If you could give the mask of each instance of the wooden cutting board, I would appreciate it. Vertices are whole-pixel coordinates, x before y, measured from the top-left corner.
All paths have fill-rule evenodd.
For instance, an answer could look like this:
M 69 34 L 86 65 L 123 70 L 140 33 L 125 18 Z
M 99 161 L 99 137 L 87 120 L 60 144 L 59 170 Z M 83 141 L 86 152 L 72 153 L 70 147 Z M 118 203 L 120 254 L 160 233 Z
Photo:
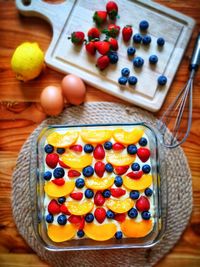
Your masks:
M 49 21 L 53 29 L 53 37 L 45 56 L 45 60 L 48 66 L 58 71 L 65 73 L 71 73 L 80 77 L 89 84 L 106 92 L 154 112 L 160 109 L 166 96 L 191 36 L 195 23 L 193 19 L 180 13 L 148 0 L 120 0 L 116 1 L 119 7 L 119 17 L 116 23 L 122 28 L 126 25 L 133 25 L 134 34 L 139 32 L 139 22 L 144 19 L 148 21 L 150 26 L 147 32 L 151 37 L 153 42 L 148 46 L 140 45 L 136 45 L 131 41 L 127 45 L 123 42 L 121 34 L 118 38 L 119 46 L 119 62 L 115 65 L 110 65 L 105 71 L 100 71 L 95 67 L 96 61 L 99 55 L 93 57 L 88 55 L 85 50 L 84 46 L 78 48 L 74 46 L 68 38 L 73 31 L 82 31 L 86 33 L 94 24 L 92 18 L 95 10 L 105 10 L 105 6 L 108 1 L 80 0 L 68 0 L 59 4 L 50 4 L 41 0 L 16 0 L 16 6 L 23 15 L 41 17 Z M 138 82 L 136 86 L 119 86 L 118 79 L 121 75 L 121 69 L 125 67 L 129 67 L 131 74 L 138 78 Z M 127 55 L 127 46 L 134 46 L 136 49 L 135 57 L 140 55 L 144 60 L 144 65 L 140 70 L 133 67 L 132 61 Z M 168 80 L 167 84 L 163 87 L 159 87 L 157 83 L 157 78 L 161 75 L 165 75 Z M 149 55 L 156 54 L 159 59 L 157 65 L 153 68 L 149 63 Z M 164 46 L 161 50 L 157 45 L 157 37 L 163 37 L 166 41 Z

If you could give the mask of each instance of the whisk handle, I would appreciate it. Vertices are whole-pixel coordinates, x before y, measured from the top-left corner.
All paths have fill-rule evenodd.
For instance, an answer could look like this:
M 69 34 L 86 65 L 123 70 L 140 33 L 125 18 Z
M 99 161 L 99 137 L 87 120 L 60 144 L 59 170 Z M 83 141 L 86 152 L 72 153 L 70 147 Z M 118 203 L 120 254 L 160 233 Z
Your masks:
M 197 36 L 195 44 L 192 55 L 191 61 L 189 67 L 190 70 L 193 70 L 197 71 L 200 64 L 200 31 L 198 35 L 199 36 Z

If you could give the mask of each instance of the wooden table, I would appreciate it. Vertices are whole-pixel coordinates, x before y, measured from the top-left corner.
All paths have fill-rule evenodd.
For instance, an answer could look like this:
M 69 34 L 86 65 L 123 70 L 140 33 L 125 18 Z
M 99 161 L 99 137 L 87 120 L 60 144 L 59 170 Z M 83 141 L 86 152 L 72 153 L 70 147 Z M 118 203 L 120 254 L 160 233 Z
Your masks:
M 11 56 L 15 47 L 26 40 L 38 42 L 44 51 L 47 49 L 52 34 L 50 26 L 45 22 L 37 18 L 28 18 L 20 16 L 15 8 L 14 1 L 10 1 L 0 0 L 0 7 L 0 99 L 1 103 L 0 114 L 0 184 L 1 191 L 0 198 L 0 266 L 48 266 L 46 263 L 42 262 L 32 250 L 27 245 L 18 233 L 13 220 L 11 206 L 11 178 L 18 154 L 23 143 L 29 135 L 42 120 L 46 117 L 37 104 L 42 89 L 49 84 L 59 85 L 63 75 L 47 68 L 43 74 L 37 79 L 28 83 L 21 83 L 15 79 L 15 76 L 10 68 L 10 62 Z M 194 83 L 193 122 L 190 135 L 186 142 L 182 146 L 187 156 L 192 171 L 194 203 L 193 211 L 191 221 L 181 239 L 172 251 L 157 266 L 185 267 L 200 266 L 200 182 L 199 178 L 200 160 L 200 152 L 198 147 L 200 147 L 200 85 L 199 72 Z M 158 0 L 157 2 L 193 17 L 197 22 L 192 38 L 167 98 L 160 112 L 154 115 L 159 116 L 166 108 L 186 81 L 188 76 L 188 64 L 194 43 L 194 39 L 197 35 L 200 25 L 200 0 L 173 1 L 163 0 Z M 106 101 L 123 102 L 88 85 L 86 101 Z

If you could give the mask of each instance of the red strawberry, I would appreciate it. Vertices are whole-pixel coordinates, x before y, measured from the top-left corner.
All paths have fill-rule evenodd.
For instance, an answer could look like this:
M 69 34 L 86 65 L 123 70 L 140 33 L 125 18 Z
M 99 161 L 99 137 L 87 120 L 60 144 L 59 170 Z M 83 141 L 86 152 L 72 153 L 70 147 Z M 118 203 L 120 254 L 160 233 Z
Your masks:
M 59 165 L 64 168 L 68 168 L 67 169 L 71 167 L 68 166 L 63 162 L 59 159 Z
M 84 33 L 80 31 L 75 31 L 77 32 L 74 32 L 70 35 L 72 36 L 67 38 L 72 40 L 71 41 L 71 42 L 76 45 L 82 45 L 85 40 L 85 35 Z
M 110 46 L 109 42 L 105 41 L 97 41 L 94 43 L 97 50 L 101 55 L 105 55 L 109 52 L 110 48 Z
M 94 27 L 90 29 L 89 29 L 88 33 L 87 33 L 89 41 L 93 40 L 94 39 L 99 39 L 100 37 L 101 32 L 100 32 L 98 28 Z
M 71 178 L 78 177 L 82 174 L 78 171 L 74 170 L 69 170 L 68 173 L 68 177 Z
M 82 221 L 82 217 L 77 215 L 71 215 L 68 219 L 69 222 L 73 224 L 80 224 Z
M 105 164 L 103 162 L 99 161 L 97 161 L 94 166 L 95 173 L 100 177 L 103 177 L 105 170 Z
M 141 171 L 134 171 L 130 172 L 127 174 L 125 175 L 132 179 L 136 179 L 136 180 L 141 178 L 143 174 L 144 173 L 140 170 Z
M 119 26 L 115 24 L 112 24 L 108 25 L 108 28 L 103 30 L 102 32 L 106 34 L 107 36 L 114 37 L 114 38 L 118 36 L 120 31 L 120 26 Z
M 51 153 L 47 155 L 46 158 L 46 164 L 51 168 L 55 168 L 59 160 L 59 156 L 55 153 Z
M 81 192 L 72 192 L 70 195 L 70 197 L 76 200 L 81 200 L 83 197 L 83 193 Z
M 140 159 L 142 162 L 146 162 L 149 158 L 150 156 L 150 150 L 146 148 L 141 148 L 143 147 L 139 148 L 137 151 L 137 154 Z
M 106 22 L 107 18 L 107 12 L 105 11 L 96 11 L 93 16 L 93 19 L 97 26 L 100 26 Z
M 60 206 L 55 199 L 54 199 L 50 201 L 48 205 L 48 212 L 52 214 L 58 214 L 60 211 Z
M 93 155 L 96 160 L 103 160 L 105 156 L 105 152 L 103 146 L 100 144 L 98 144 L 95 148 L 93 152 Z
M 64 185 L 65 184 L 65 180 L 62 178 L 56 178 L 58 179 L 53 179 L 52 182 L 57 185 L 60 186 Z
M 124 175 L 122 174 L 126 173 L 129 168 L 129 166 L 127 165 L 125 166 L 116 166 L 114 170 L 115 174 L 120 175 Z
M 85 220 L 83 216 L 79 225 L 78 230 L 83 230 L 83 229 L 85 225 Z
M 111 20 L 117 19 L 116 18 L 118 14 L 118 8 L 117 4 L 113 1 L 109 1 L 106 5 L 106 9 L 109 17 Z
M 111 49 L 115 51 L 119 50 L 118 49 L 118 42 L 115 38 L 111 37 L 110 37 L 106 40 L 109 42 L 110 46 Z
M 94 215 L 96 219 L 100 224 L 103 223 L 104 219 L 105 221 L 106 216 L 106 212 L 104 208 L 97 208 L 94 213 Z
M 136 202 L 136 209 L 137 207 L 138 211 L 142 212 L 143 211 L 148 211 L 150 207 L 150 204 L 148 198 L 144 197 L 146 196 L 141 196 Z
M 63 203 L 60 207 L 60 212 L 66 215 L 71 215 L 71 214 L 68 209 Z
M 111 191 L 111 195 L 114 197 L 118 198 L 126 194 L 126 190 L 125 190 L 121 188 L 111 188 L 110 191 Z
M 122 213 L 120 214 L 115 214 L 114 220 L 115 219 L 117 221 L 121 222 L 125 221 L 126 217 L 126 213 Z
M 95 195 L 94 200 L 94 204 L 97 206 L 102 206 L 104 204 L 105 200 L 105 199 L 100 191 L 98 191 Z
M 109 65 L 110 61 L 109 57 L 106 55 L 102 56 L 97 59 L 97 62 L 96 67 L 97 67 L 101 70 L 103 70 Z
M 70 149 L 76 152 L 82 152 L 83 149 L 81 145 L 73 145 L 69 147 L 71 148 Z
M 123 39 L 126 43 L 127 42 L 129 41 L 133 33 L 132 26 L 128 25 L 127 25 L 122 29 L 122 33 Z
M 90 43 L 86 43 L 85 46 L 87 52 L 91 55 L 95 55 L 96 51 L 95 43 L 93 42 L 88 42 Z
M 123 144 L 119 143 L 114 143 L 112 149 L 116 151 L 119 151 L 124 149 L 125 148 Z

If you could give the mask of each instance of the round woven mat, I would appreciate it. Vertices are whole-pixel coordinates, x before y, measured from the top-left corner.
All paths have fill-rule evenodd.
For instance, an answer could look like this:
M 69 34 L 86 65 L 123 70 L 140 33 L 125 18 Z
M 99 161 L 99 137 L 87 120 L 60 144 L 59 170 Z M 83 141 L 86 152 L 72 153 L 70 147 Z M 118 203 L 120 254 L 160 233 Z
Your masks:
M 170 251 L 179 239 L 189 220 L 192 209 L 192 194 L 191 175 L 187 160 L 182 149 L 179 147 L 175 149 L 165 149 L 165 153 L 166 173 L 165 177 L 168 183 L 168 210 L 166 234 L 160 243 L 149 249 L 127 249 L 105 250 L 58 252 L 50 252 L 45 250 L 37 241 L 34 235 L 31 222 L 31 204 L 29 200 L 29 169 L 31 146 L 36 145 L 36 141 L 39 133 L 44 126 L 55 124 L 78 124 L 107 123 L 146 122 L 154 128 L 156 125 L 156 118 L 149 113 L 138 108 L 113 103 L 101 102 L 89 103 L 82 106 L 72 107 L 66 109 L 59 117 L 47 119 L 37 127 L 27 140 L 22 148 L 18 158 L 16 168 L 13 174 L 13 178 L 12 205 L 14 218 L 19 231 L 30 247 L 37 253 L 39 257 L 47 262 L 52 266 L 60 267 L 69 266 L 71 267 L 84 266 L 88 267 L 93 266 L 103 267 L 104 266 L 116 267 L 127 266 L 136 266 L 141 267 L 154 265 Z

